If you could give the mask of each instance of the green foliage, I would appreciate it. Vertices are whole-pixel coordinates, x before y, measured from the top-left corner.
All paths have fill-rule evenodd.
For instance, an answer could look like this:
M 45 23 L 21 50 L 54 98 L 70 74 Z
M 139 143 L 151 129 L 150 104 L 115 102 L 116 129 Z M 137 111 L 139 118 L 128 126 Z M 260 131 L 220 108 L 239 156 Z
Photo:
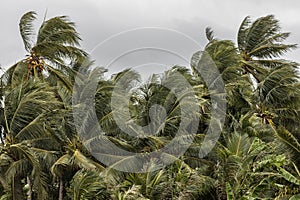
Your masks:
M 247 16 L 243 21 L 238 31 L 237 44 L 229 40 L 221 40 L 216 38 L 211 28 L 206 29 L 207 44 L 204 50 L 196 52 L 191 59 L 191 71 L 186 67 L 174 66 L 162 75 L 153 74 L 146 83 L 141 83 L 139 74 L 131 69 L 124 70 L 105 80 L 103 75 L 107 70 L 103 68 L 93 70 L 90 68 L 93 63 L 85 52 L 79 48 L 80 38 L 74 24 L 65 15 L 44 20 L 35 36 L 33 23 L 36 18 L 36 13 L 31 11 L 22 16 L 19 24 L 20 32 L 25 48 L 30 54 L 27 58 L 18 62 L 7 70 L 1 78 L 0 133 L 0 199 L 77 199 L 141 199 L 288 199 L 292 200 L 299 199 L 300 171 L 300 135 L 299 131 L 300 91 L 299 76 L 296 70 L 299 64 L 282 59 L 287 51 L 294 49 L 297 45 L 284 43 L 290 34 L 282 32 L 278 22 L 272 14 L 252 21 Z M 211 98 L 212 94 L 227 100 L 226 118 L 221 137 L 212 151 L 204 157 L 199 157 L 209 125 L 210 120 L 221 121 L 212 117 L 214 106 Z M 178 159 L 171 154 L 177 152 L 178 148 L 170 148 L 167 153 L 161 153 L 161 159 L 149 155 L 174 142 L 185 146 L 188 140 L 189 147 Z M 113 144 L 122 149 L 132 152 L 132 156 L 125 156 L 106 144 Z M 132 173 L 115 170 L 121 166 L 129 171 L 135 169 L 145 173 Z M 145 166 L 134 153 L 140 154 L 150 162 Z M 83 125 L 74 124 L 74 111 L 78 114 Z M 210 91 L 211 86 L 224 86 L 226 93 L 220 90 Z M 80 103 L 88 97 L 96 100 L 86 105 Z M 101 130 L 97 129 L 95 122 L 99 122 Z M 187 113 L 182 114 L 185 108 L 189 108 Z M 124 122 L 124 126 L 119 126 L 120 121 Z M 77 90 L 73 91 L 75 81 Z M 91 87 L 93 83 L 97 83 L 95 88 Z M 195 132 L 192 138 L 189 132 Z M 176 135 L 181 130 L 184 134 Z M 103 163 L 98 162 L 101 156 Z M 94 88 L 96 93 L 91 95 Z M 113 103 L 112 98 L 118 99 Z
M 32 47 L 33 44 L 31 43 L 34 41 L 31 41 L 34 33 L 33 21 L 36 19 L 36 13 L 32 11 L 28 12 L 29 13 L 24 14 L 20 20 L 19 26 L 20 32 L 22 38 L 24 43 L 25 49 L 29 52 Z
M 105 184 L 102 179 L 96 171 L 91 171 L 79 170 L 73 177 L 70 183 L 70 188 L 67 188 L 67 194 L 69 198 L 73 200 L 90 199 L 94 199 L 98 200 L 105 199 L 109 199 L 110 196 L 108 192 Z

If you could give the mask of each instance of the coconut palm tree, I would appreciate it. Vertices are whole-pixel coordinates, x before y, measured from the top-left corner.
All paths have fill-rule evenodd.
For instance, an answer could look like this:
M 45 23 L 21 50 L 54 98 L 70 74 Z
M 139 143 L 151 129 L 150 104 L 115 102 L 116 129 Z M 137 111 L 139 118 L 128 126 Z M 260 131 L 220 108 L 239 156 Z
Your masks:
M 44 19 L 37 33 L 35 33 L 33 23 L 36 18 L 36 12 L 30 11 L 23 15 L 20 20 L 19 26 L 20 32 L 24 45 L 25 49 L 28 53 L 24 59 L 18 62 L 9 69 L 7 71 L 4 76 L 4 80 L 7 85 L 14 86 L 25 80 L 27 80 L 33 77 L 48 78 L 52 85 L 58 82 L 69 90 L 72 90 L 72 85 L 70 80 L 68 80 L 67 76 L 76 73 L 70 64 L 74 65 L 78 61 L 83 60 L 87 54 L 82 50 L 78 48 L 80 39 L 79 35 L 75 29 L 75 24 L 69 20 L 66 16 L 60 16 L 49 19 L 48 20 Z
M 58 200 L 62 200 L 66 192 L 65 191 L 64 185 L 65 185 L 70 182 L 72 178 L 76 180 L 77 175 L 76 177 L 75 173 L 79 172 L 80 169 L 82 169 L 90 171 L 98 171 L 103 170 L 103 168 L 100 164 L 93 160 L 87 151 L 82 144 L 79 138 L 78 138 L 73 137 L 71 142 L 69 141 L 67 146 L 64 146 L 65 150 L 65 151 L 61 152 L 62 154 L 52 165 L 50 170 L 54 177 L 57 181 L 59 185 L 59 190 Z
M 105 199 L 110 199 L 110 195 L 103 178 L 99 175 L 101 174 L 96 171 L 90 170 L 79 170 L 73 177 L 71 181 L 70 182 L 70 186 L 67 190 L 67 194 L 70 199 L 78 200 L 85 199 L 94 199 L 98 200 Z
M 281 148 L 290 149 L 290 153 L 285 155 L 292 158 L 292 163 L 296 165 L 296 169 L 291 165 L 285 165 L 293 174 L 287 175 L 297 179 L 297 170 L 299 150 L 299 144 L 295 138 L 299 125 L 299 102 L 298 98 L 299 92 L 299 79 L 295 70 L 296 65 L 298 64 L 284 60 L 274 60 L 273 58 L 295 47 L 295 45 L 286 45 L 277 43 L 288 37 L 287 33 L 282 34 L 278 33 L 280 30 L 278 23 L 271 15 L 257 20 L 251 25 L 248 18 L 243 23 L 239 32 L 239 39 L 238 48 L 230 41 L 215 39 L 210 28 L 206 31 L 209 42 L 205 49 L 217 67 L 225 83 L 228 109 L 227 112 L 227 118 L 223 132 L 223 136 L 220 141 L 228 149 L 228 138 L 234 132 L 247 132 L 253 136 L 258 136 L 269 142 L 274 140 L 274 150 L 269 154 L 283 153 Z M 217 172 L 221 177 L 216 177 L 222 184 L 223 192 L 218 189 L 220 198 L 239 198 L 233 190 L 234 181 L 242 178 L 234 179 L 227 183 L 221 181 L 222 174 L 223 172 L 219 171 Z M 205 54 L 197 51 L 192 58 L 191 65 L 196 76 L 202 61 L 204 67 L 210 66 L 209 61 L 205 62 Z M 215 160 L 215 156 L 211 155 L 208 158 L 213 159 L 213 163 L 207 163 L 209 167 L 215 164 L 218 169 L 219 162 Z M 241 166 L 241 170 L 245 170 L 249 167 L 241 165 L 242 163 L 247 164 L 246 160 L 236 165 Z M 230 168 L 235 166 L 234 162 L 230 161 L 228 165 Z M 294 133 L 294 135 L 281 126 L 278 125 L 283 125 Z M 232 170 L 235 178 L 238 169 Z M 260 37 L 266 37 L 263 39 L 255 37 L 261 33 Z M 248 140 L 244 145 L 248 145 L 252 142 Z M 250 74 L 256 79 L 255 83 L 249 74 Z M 277 173 L 282 173 L 281 169 L 277 169 Z M 237 140 L 232 145 L 239 144 Z M 249 182 L 246 187 L 252 187 Z M 264 51 L 266 55 L 259 55 Z M 224 180 L 229 180 L 229 177 L 225 177 Z M 271 27 L 275 30 L 267 30 Z M 264 110 L 260 110 L 263 106 Z M 247 140 L 245 138 L 240 141 Z
M 279 24 L 278 20 L 275 19 L 273 15 L 269 15 L 264 17 L 259 18 L 252 22 L 249 17 L 246 17 L 241 24 L 239 29 L 237 38 L 238 48 L 240 54 L 242 59 L 241 63 L 243 68 L 245 72 L 250 74 L 254 77 L 257 82 L 261 82 L 263 78 L 262 75 L 268 73 L 268 70 L 279 65 L 286 64 L 293 66 L 296 64 L 285 60 L 280 58 L 285 53 L 290 50 L 294 49 L 297 46 L 294 44 L 287 44 L 281 43 L 291 34 L 286 32 L 281 32 L 281 28 Z
M 238 33 L 238 46 L 236 49 L 231 41 L 215 39 L 210 28 L 206 31 L 209 42 L 205 49 L 209 54 L 221 73 L 223 79 L 226 83 L 226 87 L 228 102 L 228 109 L 230 117 L 235 117 L 232 122 L 237 121 L 244 115 L 250 115 L 255 113 L 262 118 L 263 123 L 268 123 L 267 118 L 271 119 L 276 125 L 281 124 L 299 138 L 299 119 L 299 76 L 296 69 L 297 63 L 277 58 L 297 46 L 293 45 L 281 43 L 291 34 L 287 33 L 281 33 L 281 29 L 277 20 L 271 14 L 251 22 L 248 16 L 245 18 L 240 27 Z M 199 63 L 200 59 L 199 54 L 195 53 L 191 62 L 193 68 L 195 68 L 195 63 Z
M 3 128 L 4 143 L 1 143 L 1 176 L 6 178 L 0 182 L 13 199 L 24 199 L 23 186 L 23 181 L 27 182 L 28 192 L 30 196 L 34 195 L 41 199 L 47 199 L 48 193 L 47 194 L 46 172 L 44 166 L 48 167 L 55 159 L 59 135 L 54 131 L 56 126 L 52 125 L 57 122 L 60 117 L 59 111 L 62 104 L 56 100 L 54 90 L 48 84 L 37 81 L 30 80 L 21 84 L 13 90 L 6 91 L 5 99 L 3 105 L 1 123 Z
M 285 127 L 295 135 L 299 139 L 299 84 L 299 76 L 297 72 L 298 63 L 288 61 L 281 58 L 286 52 L 295 48 L 296 44 L 284 44 L 283 41 L 289 37 L 290 33 L 281 32 L 278 20 L 275 19 L 273 15 L 268 15 L 251 22 L 249 17 L 245 18 L 240 27 L 238 33 L 238 48 L 241 58 L 241 65 L 247 74 L 251 74 L 257 82 L 255 93 L 256 98 L 255 105 L 257 108 L 257 112 L 264 122 L 268 124 L 267 118 L 271 119 L 275 124 L 279 124 Z
M 48 20 L 44 19 L 35 37 L 33 23 L 36 18 L 35 12 L 27 12 L 20 20 L 20 32 L 28 55 L 5 72 L 1 80 L 0 91 L 1 98 L 0 115 L 0 189 L 1 199 L 132 199 L 288 199 L 293 200 L 299 198 L 300 172 L 299 116 L 300 100 L 299 76 L 296 71 L 297 64 L 280 58 L 287 51 L 292 49 L 296 46 L 282 43 L 290 33 L 282 33 L 276 19 L 271 15 L 252 21 L 247 16 L 239 28 L 237 45 L 231 41 L 216 38 L 210 28 L 206 29 L 207 44 L 203 52 L 199 51 L 192 56 L 191 63 L 192 73 L 187 67 L 175 66 L 160 75 L 152 75 L 147 83 L 140 84 L 140 75 L 129 68 L 114 75 L 109 79 L 104 79 L 105 68 L 92 70 L 88 68 L 93 64 L 79 47 L 79 36 L 73 23 L 66 16 L 55 17 Z M 225 124 L 220 138 L 215 147 L 211 152 L 200 158 L 199 153 L 205 151 L 205 139 L 212 119 L 221 127 L 221 122 Z M 188 147 L 178 158 L 174 156 L 183 145 Z M 135 170 L 141 173 L 124 172 L 116 169 Z M 226 106 L 219 106 L 225 98 L 227 102 Z M 217 117 L 213 116 L 214 109 L 219 110 Z M 147 162 L 139 162 L 140 154 Z M 212 97 L 219 98 L 220 102 L 214 102 Z M 171 144 L 164 153 L 160 150 Z
M 256 137 L 250 138 L 245 134 L 233 133 L 226 138 L 226 144 L 217 147 L 217 152 L 220 159 L 218 163 L 215 167 L 216 173 L 218 192 L 220 199 L 247 199 L 252 198 L 256 199 L 271 198 L 273 199 L 285 196 L 286 198 L 297 194 L 300 181 L 299 172 L 297 175 L 297 167 L 287 159 L 285 155 L 277 152 L 276 143 L 266 143 Z

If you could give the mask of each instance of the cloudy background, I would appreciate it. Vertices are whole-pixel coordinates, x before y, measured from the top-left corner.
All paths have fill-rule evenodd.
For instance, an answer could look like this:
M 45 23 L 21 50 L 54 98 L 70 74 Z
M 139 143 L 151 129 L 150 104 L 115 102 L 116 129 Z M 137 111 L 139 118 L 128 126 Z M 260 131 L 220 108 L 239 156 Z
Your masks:
M 293 33 L 287 42 L 300 44 L 300 1 L 294 0 L 253 0 L 249 1 L 233 0 L 162 0 L 129 0 L 125 1 L 119 0 L 44 0 L 9 0 L 1 3 L 0 22 L 1 26 L 0 37 L 1 42 L 0 51 L 0 65 L 5 69 L 26 56 L 19 32 L 18 27 L 19 18 L 26 12 L 32 10 L 38 12 L 37 28 L 47 12 L 46 18 L 62 15 L 67 15 L 76 23 L 77 29 L 83 40 L 81 44 L 82 48 L 91 54 L 97 65 L 107 67 L 110 74 L 128 67 L 133 67 L 147 74 L 165 69 L 174 64 L 187 65 L 192 53 L 206 45 L 205 28 L 209 26 L 213 29 L 217 38 L 236 40 L 237 31 L 241 22 L 249 14 L 253 19 L 273 13 L 280 21 L 283 31 Z M 300 50 L 298 49 L 287 54 L 286 58 L 292 60 L 300 62 L 299 54 Z

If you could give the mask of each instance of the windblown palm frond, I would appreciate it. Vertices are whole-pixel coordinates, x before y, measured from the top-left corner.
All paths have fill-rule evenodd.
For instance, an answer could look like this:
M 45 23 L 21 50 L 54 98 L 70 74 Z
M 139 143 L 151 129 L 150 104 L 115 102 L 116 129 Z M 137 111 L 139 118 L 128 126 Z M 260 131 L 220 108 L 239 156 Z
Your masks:
M 65 80 L 68 78 L 61 78 L 64 77 L 73 76 L 77 73 L 72 68 L 71 64 L 78 61 L 87 59 L 87 53 L 79 48 L 79 41 L 81 40 L 78 33 L 75 29 L 75 24 L 69 20 L 66 16 L 61 16 L 52 18 L 43 22 L 34 41 L 32 36 L 34 35 L 33 22 L 36 18 L 36 12 L 30 11 L 22 16 L 20 22 L 20 32 L 26 49 L 30 54 L 23 60 L 19 62 L 6 72 L 6 85 L 14 85 L 31 77 L 39 77 L 43 79 L 45 77 L 52 77 L 49 79 L 58 79 L 63 80 L 60 85 L 71 91 L 72 86 Z M 15 80 L 16 75 L 18 75 L 18 81 Z M 44 69 L 48 71 L 48 73 L 44 73 Z
M 210 27 L 208 27 L 204 30 L 206 31 L 206 36 L 207 38 L 210 42 L 215 39 L 214 37 L 214 33 Z
M 300 167 L 300 161 L 299 157 L 300 151 L 300 144 L 296 137 L 283 127 L 279 127 L 276 131 L 274 128 L 275 132 L 275 141 L 277 141 L 279 142 L 277 147 L 279 151 L 280 152 L 284 153 L 288 153 L 288 155 L 292 157 L 294 162 Z
M 110 199 L 110 195 L 103 180 L 97 172 L 95 171 L 79 170 L 73 177 L 73 178 L 70 183 L 70 187 L 68 188 L 67 189 L 67 194 L 70 198 L 75 200 L 88 199 L 93 199 L 97 200 L 106 199 Z
M 60 107 L 60 103 L 56 100 L 54 90 L 45 83 L 31 81 L 20 85 L 19 84 L 18 88 L 10 92 L 6 97 L 6 103 L 5 110 L 6 116 L 7 130 L 11 137 L 17 140 L 34 139 L 43 135 L 47 134 L 44 128 L 44 121 L 46 115 L 51 113 Z
M 253 56 L 259 58 L 271 58 L 276 57 L 281 55 L 287 51 L 295 47 L 295 45 L 287 45 L 279 43 L 285 40 L 289 35 L 289 33 L 281 33 L 280 31 L 281 27 L 279 26 L 279 22 L 275 19 L 273 15 L 267 15 L 269 16 L 262 17 L 258 19 L 251 23 L 249 17 L 245 18 L 240 27 L 238 34 L 238 42 L 240 50 L 245 53 L 246 59 L 248 55 L 250 59 Z
M 240 27 L 238 33 L 238 46 L 239 52 L 243 60 L 242 65 L 245 71 L 253 75 L 257 82 L 262 81 L 261 75 L 267 74 L 267 69 L 278 65 L 278 63 L 282 63 L 289 64 L 289 62 L 282 59 L 274 59 L 283 55 L 288 51 L 296 48 L 296 44 L 287 44 L 281 43 L 289 37 L 289 33 L 282 33 L 279 24 L 278 20 L 275 19 L 273 15 L 269 15 L 264 17 L 259 18 L 252 23 L 249 17 L 245 18 Z
M 7 70 L 2 76 L 1 79 L 2 82 L 5 86 L 6 90 L 8 90 L 8 88 L 14 88 L 21 84 L 25 79 L 26 81 L 27 68 L 26 64 L 22 62 L 18 62 Z
M 12 194 L 15 199 L 23 199 L 23 194 L 17 189 L 22 187 L 22 179 L 27 178 L 32 182 L 31 188 L 28 190 L 36 190 L 39 199 L 47 199 L 47 189 L 48 187 L 46 183 L 47 179 L 43 171 L 48 161 L 51 162 L 51 157 L 45 155 L 51 153 L 47 150 L 56 146 L 49 146 L 56 143 L 56 138 L 54 129 L 57 128 L 50 123 L 52 123 L 60 118 L 60 114 L 56 115 L 61 104 L 56 100 L 54 90 L 46 83 L 36 80 L 30 80 L 27 82 L 23 82 L 13 88 L 7 89 L 4 104 L 4 120 L 1 125 L 5 128 L 5 145 L 3 150 L 0 154 L 3 159 L 2 155 L 7 155 L 6 158 L 12 158 L 10 159 L 4 159 L 9 161 L 9 165 L 2 166 L 2 172 L 5 173 L 8 180 L 13 182 L 17 185 L 12 185 L 11 191 L 18 190 Z M 43 141 L 47 141 L 47 144 L 42 151 L 39 148 Z M 41 158 L 43 158 L 44 165 L 40 164 Z M 6 163 L 1 161 L 2 164 Z
M 20 20 L 19 27 L 21 36 L 23 40 L 24 45 L 27 52 L 31 52 L 30 51 L 34 44 L 33 45 L 34 40 L 33 42 L 34 31 L 33 22 L 36 18 L 36 13 L 32 11 L 30 11 L 23 15 L 21 19 Z

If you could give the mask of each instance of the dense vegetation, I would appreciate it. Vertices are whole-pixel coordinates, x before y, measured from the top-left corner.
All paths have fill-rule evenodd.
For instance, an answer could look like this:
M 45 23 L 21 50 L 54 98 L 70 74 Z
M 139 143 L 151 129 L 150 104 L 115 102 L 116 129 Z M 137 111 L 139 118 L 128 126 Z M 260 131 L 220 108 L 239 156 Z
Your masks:
M 300 84 L 297 72 L 298 64 L 282 58 L 287 51 L 294 49 L 297 46 L 283 43 L 290 33 L 282 32 L 278 22 L 271 14 L 252 21 L 247 16 L 242 22 L 238 32 L 237 44 L 229 40 L 222 40 L 215 38 L 210 28 L 206 29 L 207 44 L 204 49 L 212 58 L 220 72 L 225 85 L 227 105 L 225 124 L 217 144 L 205 157 L 199 157 L 200 148 L 212 116 L 211 94 L 217 91 L 209 91 L 196 67 L 204 55 L 196 51 L 191 60 L 191 67 L 174 66 L 161 76 L 153 75 L 149 80 L 138 87 L 133 87 L 132 81 L 139 81 L 139 76 L 135 71 L 128 69 L 114 75 L 109 79 L 103 79 L 105 69 L 97 71 L 98 75 L 94 106 L 97 117 L 103 133 L 93 136 L 93 140 L 88 143 L 75 127 L 73 115 L 72 95 L 77 95 L 73 89 L 76 77 L 83 82 L 89 80 L 94 73 L 91 69 L 92 61 L 87 62 L 89 55 L 78 47 L 80 39 L 73 23 L 65 15 L 44 20 L 36 34 L 32 26 L 37 14 L 28 11 L 20 20 L 20 31 L 28 56 L 6 70 L 1 79 L 1 91 L 2 101 L 0 113 L 1 132 L 0 137 L 0 199 L 31 199 L 72 199 L 76 200 L 83 199 L 288 199 L 293 200 L 300 199 L 300 112 Z M 133 152 L 146 154 L 157 151 L 173 140 L 182 120 L 180 98 L 159 84 L 176 72 L 181 74 L 193 88 L 197 103 L 191 101 L 189 106 L 195 108 L 192 115 L 197 117 L 196 122 L 188 125 L 196 127 L 196 133 L 187 151 L 170 165 L 155 169 L 160 163 L 154 158 L 148 168 L 154 169 L 144 173 L 121 172 L 100 162 L 89 150 L 89 145 L 103 135 L 120 148 Z M 121 87 L 130 88 L 131 96 L 129 104 L 131 121 L 143 126 L 152 123 L 149 115 L 152 105 L 161 105 L 166 109 L 165 118 L 156 121 L 159 125 L 154 134 L 143 137 L 133 137 L 117 126 L 114 115 L 118 115 L 111 107 L 112 94 L 122 76 L 129 75 Z M 124 161 L 129 168 L 136 163 L 125 158 L 119 160 L 118 165 Z M 91 129 L 86 129 L 86 136 L 93 134 Z M 82 121 L 89 121 L 89 115 L 84 115 Z M 183 135 L 180 141 L 189 136 Z M 140 130 L 134 130 L 138 136 Z

